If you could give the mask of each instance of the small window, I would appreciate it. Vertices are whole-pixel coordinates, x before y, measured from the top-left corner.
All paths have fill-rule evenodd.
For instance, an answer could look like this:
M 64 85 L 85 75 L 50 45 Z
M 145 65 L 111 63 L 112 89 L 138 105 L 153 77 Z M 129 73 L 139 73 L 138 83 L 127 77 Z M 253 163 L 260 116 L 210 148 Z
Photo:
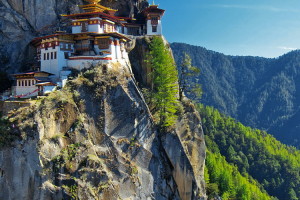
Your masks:
M 157 26 L 152 26 L 152 32 L 157 32 Z
M 47 53 L 47 60 L 49 60 L 49 53 Z
M 44 53 L 44 60 L 46 60 L 46 53 Z
M 108 39 L 98 39 L 98 48 L 101 49 L 108 49 L 110 44 L 110 40 Z
M 21 81 L 18 80 L 17 82 L 19 87 L 20 85 L 21 87 Z
M 25 80 L 25 86 L 27 86 L 27 80 Z
M 67 59 L 69 58 L 69 53 L 68 52 L 64 52 L 64 56 L 66 60 Z
M 22 86 L 24 86 L 24 81 L 22 81 Z
M 35 83 L 33 79 L 32 81 L 32 85 L 36 84 Z
M 57 59 L 57 52 L 54 52 L 54 59 Z
M 53 59 L 53 52 L 51 52 L 51 59 Z
M 87 32 L 88 30 L 88 22 L 82 22 L 81 32 Z
M 31 86 L 31 82 L 32 81 L 28 80 L 28 86 Z

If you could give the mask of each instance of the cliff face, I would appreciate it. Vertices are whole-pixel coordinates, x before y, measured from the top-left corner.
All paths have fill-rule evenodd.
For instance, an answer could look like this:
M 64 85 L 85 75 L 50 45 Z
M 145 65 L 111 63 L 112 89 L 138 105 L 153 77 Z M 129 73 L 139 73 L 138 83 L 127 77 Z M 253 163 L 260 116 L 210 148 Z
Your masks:
M 127 47 L 133 49 L 131 56 L 135 78 L 129 72 L 130 66 L 121 66 L 114 63 L 107 75 L 103 73 L 100 65 L 80 74 L 70 81 L 68 86 L 60 91 L 56 91 L 29 108 L 22 108 L 9 115 L 9 130 L 15 140 L 11 146 L 2 147 L 0 142 L 0 199 L 26 199 L 31 200 L 46 199 L 118 199 L 135 200 L 146 199 L 173 200 L 206 199 L 203 174 L 205 154 L 204 136 L 201 128 L 199 115 L 190 103 L 185 103 L 184 108 L 174 131 L 170 133 L 159 133 L 152 121 L 151 115 L 136 84 L 135 79 L 141 82 L 149 83 L 147 78 L 148 69 L 144 61 L 147 50 L 147 39 L 142 37 L 134 41 Z M 0 0 L 0 63 L 1 69 L 11 73 L 19 70 L 21 66 L 27 67 L 32 64 L 33 51 L 28 44 L 33 37 L 51 33 L 59 27 L 64 27 L 68 24 L 60 17 L 61 13 L 74 13 L 79 11 L 76 4 L 82 4 L 82 0 L 70 0 L 66 1 L 50 0 L 45 1 L 35 0 Z M 119 9 L 119 15 L 128 16 L 139 13 L 148 3 L 144 0 L 102 0 L 103 5 Z M 135 52 L 140 56 L 134 58 Z
M 103 74 L 100 67 L 89 70 L 70 82 L 69 86 L 60 91 L 54 92 L 48 97 L 39 101 L 29 109 L 21 109 L 12 114 L 10 126 L 14 127 L 14 131 L 23 139 L 14 143 L 13 147 L 2 148 L 0 152 L 0 199 L 68 199 L 72 198 L 87 199 L 166 199 L 205 199 L 205 193 L 203 179 L 203 170 L 205 155 L 205 145 L 199 116 L 191 104 L 186 103 L 182 114 L 173 133 L 158 133 L 152 122 L 150 113 L 135 83 L 127 72 L 122 72 L 123 66 L 113 66 L 118 70 Z
M 59 29 L 59 27 L 65 30 L 68 23 L 65 19 L 60 16 L 60 14 L 67 14 L 79 12 L 79 8 L 77 5 L 83 5 L 83 0 L 70 0 L 66 1 L 54 0 L 49 0 L 45 1 L 39 0 L 0 0 L 0 70 L 11 73 L 19 71 L 21 67 L 28 68 L 34 64 L 33 57 L 34 50 L 29 46 L 29 42 L 34 38 L 46 34 L 50 34 Z M 122 0 L 116 1 L 106 0 L 102 0 L 102 4 L 114 8 L 119 9 L 118 14 L 121 16 L 131 16 L 140 12 L 148 4 L 146 0 Z

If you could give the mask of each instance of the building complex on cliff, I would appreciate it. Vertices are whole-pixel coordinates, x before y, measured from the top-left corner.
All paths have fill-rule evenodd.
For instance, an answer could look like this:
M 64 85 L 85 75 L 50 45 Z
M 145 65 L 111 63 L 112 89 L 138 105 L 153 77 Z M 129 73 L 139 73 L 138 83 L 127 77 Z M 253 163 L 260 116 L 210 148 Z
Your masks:
M 133 18 L 116 16 L 117 10 L 102 6 L 100 3 L 101 0 L 85 0 L 86 4 L 80 6 L 84 12 L 73 14 L 61 15 L 71 21 L 72 33 L 68 33 L 60 31 L 54 34 L 36 38 L 32 40 L 31 44 L 37 49 L 37 55 L 39 66 L 38 70 L 30 72 L 14 74 L 12 76 L 16 79 L 16 83 L 13 89 L 13 96 L 20 98 L 27 98 L 35 96 L 43 95 L 65 85 L 68 76 L 72 69 L 82 70 L 96 64 L 102 64 L 115 62 L 123 64 L 128 60 L 128 54 L 125 48 L 126 43 L 134 36 L 145 35 L 162 35 L 162 26 L 161 19 L 165 11 L 161 9 L 156 5 L 151 5 L 142 11 L 142 19 L 137 20 Z

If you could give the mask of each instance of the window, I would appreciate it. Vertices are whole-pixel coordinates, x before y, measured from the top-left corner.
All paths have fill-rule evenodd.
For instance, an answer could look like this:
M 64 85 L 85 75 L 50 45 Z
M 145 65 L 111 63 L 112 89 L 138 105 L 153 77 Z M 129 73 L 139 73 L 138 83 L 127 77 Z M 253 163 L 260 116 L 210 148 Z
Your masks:
M 22 86 L 24 86 L 24 81 L 22 79 Z
M 157 32 L 157 26 L 152 26 L 152 32 Z
M 47 53 L 47 60 L 49 60 L 49 53 Z
M 32 85 L 36 84 L 35 83 L 34 79 L 33 81 L 32 79 Z
M 98 45 L 99 49 L 108 49 L 110 44 L 110 40 L 108 39 L 98 39 Z
M 25 86 L 27 86 L 27 80 L 25 80 Z
M 68 52 L 64 52 L 64 56 L 66 60 L 67 59 L 69 58 L 69 53 Z
M 88 22 L 82 22 L 81 32 L 82 31 L 83 32 L 87 32 L 88 30 Z
M 21 86 L 21 81 L 19 79 L 17 82 L 18 84 L 16 85 Z
M 151 20 L 151 24 L 154 25 L 158 25 L 158 19 L 159 21 L 158 17 L 152 17 Z
M 44 60 L 46 60 L 46 53 L 44 53 Z
M 28 86 L 31 86 L 31 82 L 32 81 L 28 80 Z
M 57 52 L 54 52 L 54 59 L 57 59 Z
M 53 52 L 51 52 L 51 59 L 53 59 Z

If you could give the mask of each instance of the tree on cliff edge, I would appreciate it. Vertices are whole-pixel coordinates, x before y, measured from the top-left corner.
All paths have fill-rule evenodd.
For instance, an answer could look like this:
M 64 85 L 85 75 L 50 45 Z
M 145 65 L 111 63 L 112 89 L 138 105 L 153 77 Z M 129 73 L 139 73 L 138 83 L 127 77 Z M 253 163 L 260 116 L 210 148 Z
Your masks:
M 147 61 L 150 65 L 152 69 L 152 73 L 151 73 L 153 85 L 152 90 L 152 101 L 155 107 L 154 112 L 159 125 L 162 127 L 169 127 L 175 124 L 177 118 L 176 113 L 178 105 L 177 95 L 178 93 L 178 74 L 175 63 L 172 56 L 170 51 L 165 47 L 162 37 L 154 36 L 150 44 L 150 51 L 148 55 Z
M 200 76 L 200 69 L 192 65 L 192 60 L 190 56 L 186 53 L 184 53 L 182 59 L 182 63 L 178 66 L 179 74 L 179 99 L 181 102 L 184 92 L 191 100 L 196 101 L 200 101 L 200 99 L 202 95 L 202 89 L 201 84 L 197 83 L 200 81 L 196 78 Z

